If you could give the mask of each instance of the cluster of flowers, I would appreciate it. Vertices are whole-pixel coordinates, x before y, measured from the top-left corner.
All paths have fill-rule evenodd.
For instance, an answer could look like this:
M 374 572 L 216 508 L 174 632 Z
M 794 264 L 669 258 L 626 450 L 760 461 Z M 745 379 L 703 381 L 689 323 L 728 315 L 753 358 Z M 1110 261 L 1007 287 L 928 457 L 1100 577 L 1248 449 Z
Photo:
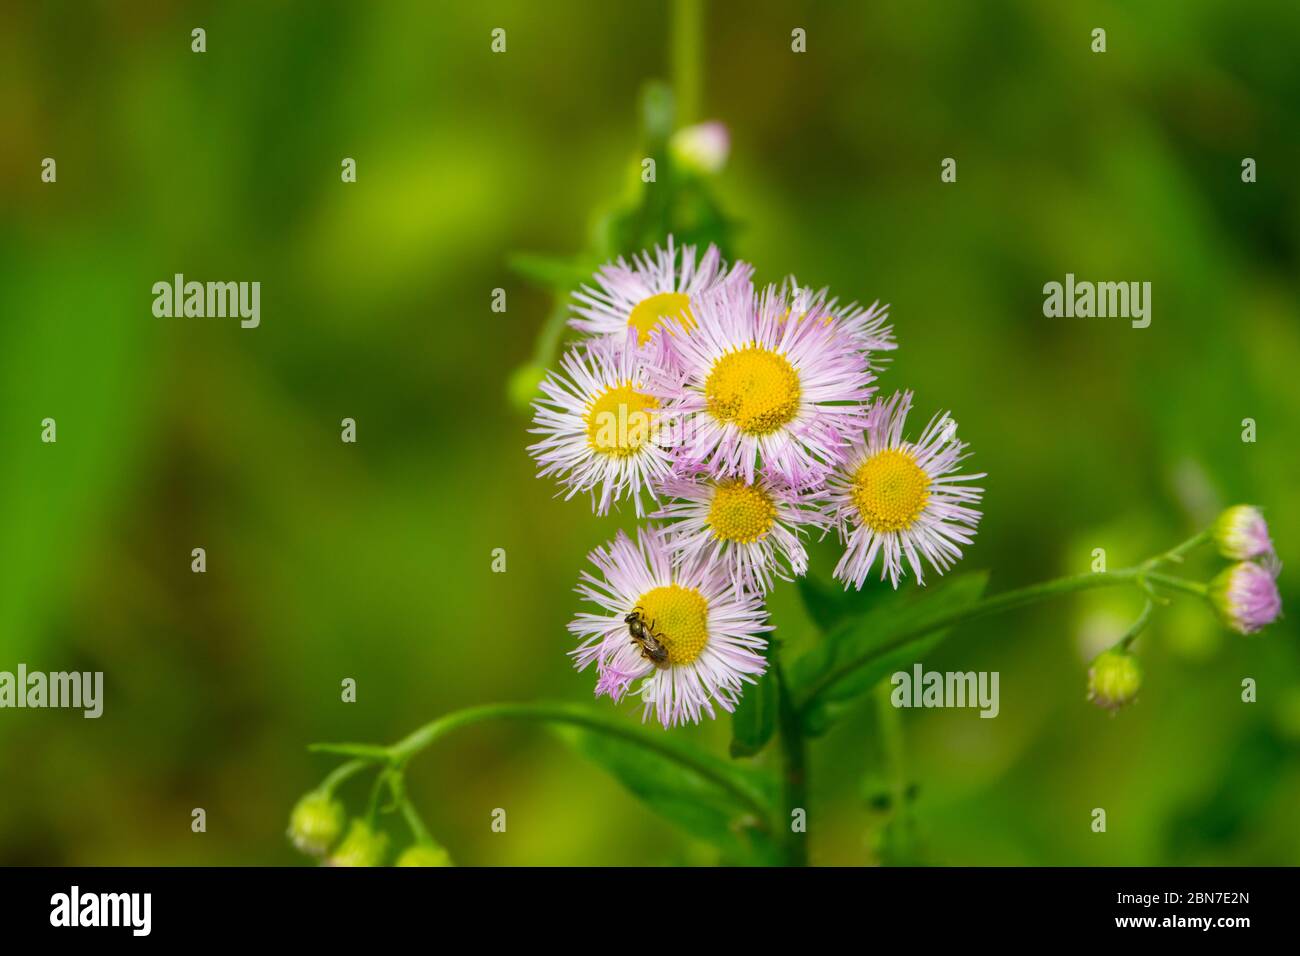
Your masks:
M 805 574 L 809 561 L 802 539 L 811 531 L 837 531 L 846 548 L 834 576 L 860 589 L 875 563 L 896 588 L 909 569 L 920 583 L 925 562 L 941 573 L 959 559 L 980 520 L 978 474 L 957 474 L 967 449 L 948 414 L 935 415 L 913 441 L 903 434 L 913 394 L 876 395 L 882 355 L 897 348 L 885 307 L 842 304 L 825 290 L 803 289 L 793 278 L 757 289 L 748 263 L 725 264 L 717 249 L 675 248 L 670 238 L 667 248 L 605 265 L 575 296 L 571 325 L 586 334 L 542 383 L 531 431 L 541 437 L 529 449 L 543 475 L 558 478 L 568 497 L 588 493 L 598 515 L 629 498 L 638 516 L 655 519 L 632 539 L 624 533 L 589 555 L 599 574 L 584 572 L 577 591 L 600 610 L 578 615 L 569 628 L 581 643 L 572 653 L 579 670 L 596 664 L 596 693 L 619 700 L 632 691 L 665 728 L 734 707 L 745 684 L 764 672 L 767 623 L 763 597 L 777 580 Z

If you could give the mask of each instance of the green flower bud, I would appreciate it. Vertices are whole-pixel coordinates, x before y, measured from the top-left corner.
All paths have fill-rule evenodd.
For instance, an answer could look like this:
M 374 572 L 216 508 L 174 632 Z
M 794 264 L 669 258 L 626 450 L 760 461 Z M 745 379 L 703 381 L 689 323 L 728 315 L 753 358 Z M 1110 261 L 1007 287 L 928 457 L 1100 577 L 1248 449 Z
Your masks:
M 1276 620 L 1282 613 L 1282 603 L 1275 577 L 1280 566 L 1274 561 L 1267 567 L 1246 560 L 1226 568 L 1208 584 L 1207 595 L 1225 625 L 1242 634 L 1253 634 Z
M 388 838 L 386 834 L 375 830 L 362 819 L 353 819 L 348 834 L 326 861 L 328 866 L 349 867 L 372 867 L 382 865 L 388 846 Z
M 1098 706 L 1114 711 L 1133 700 L 1140 689 L 1142 676 L 1137 660 L 1130 654 L 1124 651 L 1111 649 L 1102 653 L 1093 662 L 1089 670 L 1088 699 Z
M 728 128 L 721 122 L 711 121 L 680 129 L 671 137 L 669 146 L 672 157 L 682 169 L 700 175 L 715 175 L 725 166 L 730 150 L 730 140 Z
M 455 865 L 445 849 L 432 843 L 421 843 L 410 846 L 402 852 L 395 864 L 399 867 L 451 867 Z
M 344 806 L 324 792 L 314 791 L 300 799 L 291 812 L 288 833 L 289 838 L 298 850 L 308 855 L 322 857 L 342 834 L 346 818 Z
M 507 386 L 508 397 L 513 407 L 519 411 L 528 414 L 532 413 L 531 402 L 540 395 L 540 386 L 547 374 L 546 370 L 532 363 L 528 363 L 517 368 L 511 373 Z
M 1264 557 L 1273 553 L 1273 546 L 1266 521 L 1258 508 L 1248 505 L 1236 505 L 1223 511 L 1214 524 L 1212 532 L 1216 546 L 1224 557 L 1238 561 Z

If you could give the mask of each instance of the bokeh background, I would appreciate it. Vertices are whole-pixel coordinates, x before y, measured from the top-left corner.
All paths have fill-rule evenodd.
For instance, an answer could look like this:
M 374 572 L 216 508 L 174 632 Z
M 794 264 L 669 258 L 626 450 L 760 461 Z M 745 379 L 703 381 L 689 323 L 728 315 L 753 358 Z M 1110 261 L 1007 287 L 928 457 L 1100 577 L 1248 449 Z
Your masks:
M 334 765 L 304 748 L 313 740 L 388 741 L 456 707 L 501 700 L 588 700 L 593 681 L 570 670 L 565 631 L 584 554 L 619 526 L 532 477 L 525 426 L 506 384 L 534 354 L 554 298 L 510 268 L 511 254 L 591 255 L 597 212 L 625 194 L 646 133 L 640 110 L 648 81 L 672 79 L 672 7 L 662 3 L 520 3 L 5 3 L 0 26 L 0 669 L 104 670 L 106 710 L 97 722 L 68 711 L 0 711 L 0 862 L 12 864 L 284 864 L 302 861 L 283 838 L 288 809 Z M 770 281 L 790 272 L 848 298 L 889 301 L 901 345 L 881 385 L 915 388 L 920 413 L 951 407 L 988 478 L 985 521 L 964 567 L 991 569 L 993 591 L 1085 569 L 1097 546 L 1119 567 L 1179 541 L 1237 500 L 1264 504 L 1284 563 L 1298 544 L 1300 281 L 1300 7 L 1288 0 L 1160 3 L 736 3 L 707 4 L 697 113 L 729 125 L 732 160 L 707 187 L 733 222 L 730 246 Z M 1293 864 L 1300 861 L 1300 662 L 1293 622 L 1244 640 L 1183 599 L 1161 613 L 1140 647 L 1147 674 L 1140 702 L 1114 718 L 1084 702 L 1086 659 L 1122 633 L 1141 602 L 1121 593 L 1065 600 L 959 628 L 926 668 L 1001 672 L 1001 716 L 981 721 L 972 710 L 903 713 L 913 861 L 964 864 Z M 409 787 L 438 838 L 466 864 L 707 863 L 716 861 L 541 729 L 486 724 L 445 740 L 414 764 Z M 890 812 L 876 798 L 883 760 L 873 708 L 867 702 L 813 748 L 812 859 L 827 864 L 877 863 Z M 150 285 L 174 275 L 262 282 L 262 324 L 152 317 Z M 1043 318 L 1041 286 L 1070 271 L 1082 279 L 1151 281 L 1153 322 Z M 771 600 L 791 650 L 814 639 L 789 585 Z M 725 721 L 680 733 L 723 754 Z M 341 418 L 358 420 L 358 444 L 339 442 Z M 490 832 L 493 807 L 509 808 L 508 833 Z M 190 573 L 191 548 L 207 548 L 208 573 Z M 44 417 L 58 419 L 58 444 L 38 441 Z M 39 182 L 44 156 L 57 158 L 58 184 Z M 340 183 L 341 158 L 357 159 L 358 183 Z M 1108 809 L 1108 834 L 1091 832 L 1091 808 Z M 1286 605 L 1300 602 L 1295 573 L 1282 574 Z M 815 550 L 816 574 L 830 574 L 831 543 Z M 958 182 L 940 183 L 942 158 L 958 159 Z M 1107 29 L 1108 53 L 1090 52 L 1092 28 Z M 1258 703 L 1240 702 L 1242 678 L 1258 681 Z M 1258 160 L 1258 183 L 1242 184 L 1242 158 Z M 492 549 L 506 548 L 508 573 L 490 573 Z M 807 54 L 790 52 L 792 28 L 807 30 Z M 208 833 L 190 832 L 193 807 L 207 810 Z M 195 26 L 207 29 L 207 53 L 189 52 Z M 507 29 L 507 53 L 489 51 L 494 27 Z M 358 681 L 357 703 L 339 701 L 344 677 Z M 508 312 L 489 310 L 496 287 L 507 289 Z M 1257 421 L 1257 442 L 1242 443 L 1242 419 Z

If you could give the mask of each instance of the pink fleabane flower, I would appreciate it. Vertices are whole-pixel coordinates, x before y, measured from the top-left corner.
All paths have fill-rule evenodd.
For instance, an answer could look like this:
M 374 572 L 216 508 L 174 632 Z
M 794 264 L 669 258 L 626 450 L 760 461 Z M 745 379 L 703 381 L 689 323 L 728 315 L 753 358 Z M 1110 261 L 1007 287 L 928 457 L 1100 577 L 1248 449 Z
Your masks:
M 684 561 L 702 560 L 709 566 L 721 566 L 737 587 L 762 592 L 772 589 L 775 577 L 786 581 L 806 573 L 809 558 L 800 537 L 808 526 L 823 527 L 827 524 L 814 492 L 794 490 L 783 482 L 760 477 L 750 484 L 738 477 L 717 479 L 704 475 L 669 478 L 659 489 L 661 496 L 675 498 L 652 516 L 670 522 L 665 527 L 669 548 Z
M 855 301 L 841 306 L 837 297 L 829 297 L 829 289 L 825 287 L 816 291 L 800 286 L 795 277 L 790 275 L 785 282 L 791 301 L 791 315 L 797 318 L 820 317 L 823 321 L 836 324 L 847 333 L 860 349 L 869 352 L 890 351 L 898 348 L 893 329 L 888 320 L 889 304 L 881 306 L 878 300 L 864 308 Z
M 1243 634 L 1253 634 L 1275 621 L 1281 615 L 1282 603 L 1276 579 L 1280 566 L 1273 560 L 1268 568 L 1247 560 L 1228 567 L 1211 581 L 1207 593 L 1225 625 Z
M 540 384 L 544 397 L 534 403 L 534 427 L 529 431 L 544 437 L 527 449 L 538 462 L 540 476 L 556 475 L 567 490 L 566 499 L 590 491 L 595 512 L 607 514 L 613 502 L 631 496 L 638 517 L 643 516 L 642 491 L 654 497 L 653 482 L 670 476 L 672 455 L 661 433 L 660 402 L 645 389 L 645 361 L 653 361 L 659 346 L 652 344 L 641 350 L 635 346 L 635 332 L 625 331 L 626 340 L 620 348 L 612 339 L 587 341 L 570 350 L 561 360 L 561 374 L 552 373 Z
M 680 457 L 699 464 L 715 477 L 742 477 L 751 485 L 761 470 L 794 487 L 807 488 L 819 483 L 844 454 L 851 438 L 865 427 L 874 378 L 864 356 L 834 323 L 786 321 L 791 308 L 787 297 L 770 285 L 759 298 L 748 284 L 727 286 L 701 304 L 696 325 L 689 335 L 678 334 L 682 326 L 670 320 L 667 352 L 673 356 L 672 374 L 651 374 L 651 390 L 661 399 L 678 435 Z
M 1223 556 L 1235 560 L 1248 560 L 1263 557 L 1275 553 L 1266 521 L 1258 508 L 1248 505 L 1237 505 L 1224 510 L 1213 527 L 1213 535 L 1216 545 Z
M 611 543 L 589 554 L 600 576 L 584 571 L 576 591 L 601 609 L 597 613 L 580 612 L 568 627 L 582 642 L 571 654 L 579 671 L 594 663 L 597 670 L 596 694 L 620 700 L 629 692 L 642 696 L 644 721 L 651 713 L 666 728 L 688 722 L 698 723 L 702 713 L 715 718 L 715 707 L 732 712 L 746 683 L 751 683 L 766 669 L 764 633 L 770 630 L 760 596 L 734 588 L 728 575 L 719 567 L 672 557 L 661 528 L 640 528 L 635 542 L 621 531 Z M 634 639 L 628 615 L 637 615 L 631 620 L 649 638 Z
M 829 480 L 829 500 L 847 547 L 835 570 L 835 577 L 860 589 L 878 555 L 882 563 L 881 579 L 888 576 L 896 589 L 906 560 L 919 582 L 923 583 L 922 556 L 941 574 L 961 557 L 961 545 L 970 545 L 981 514 L 970 506 L 980 501 L 983 490 L 962 483 L 985 477 L 981 474 L 952 475 L 965 456 L 966 445 L 955 437 L 956 424 L 947 414 L 934 416 L 915 443 L 903 440 L 903 430 L 913 393 L 905 392 L 874 404 L 869 429 Z
M 688 330 L 695 326 L 700 302 L 728 284 L 737 283 L 748 284 L 753 267 L 738 261 L 729 271 L 716 246 L 710 244 L 697 262 L 695 246 L 676 248 L 670 235 L 666 250 L 659 248 L 633 256 L 631 264 L 621 258 L 600 268 L 594 276 L 595 288 L 585 285 L 573 295 L 576 301 L 570 323 L 574 328 L 599 336 L 614 336 L 621 346 L 629 329 L 636 329 L 639 344 L 646 345 L 666 319 L 674 319 Z

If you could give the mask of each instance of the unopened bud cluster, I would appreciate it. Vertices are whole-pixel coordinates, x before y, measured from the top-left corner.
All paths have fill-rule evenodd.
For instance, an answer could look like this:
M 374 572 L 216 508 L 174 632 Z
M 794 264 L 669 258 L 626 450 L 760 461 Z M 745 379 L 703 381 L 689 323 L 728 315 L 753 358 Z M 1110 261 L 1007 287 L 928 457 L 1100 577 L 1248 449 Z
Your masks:
M 1224 511 L 1214 525 L 1213 536 L 1220 553 L 1236 562 L 1218 574 L 1209 584 L 1208 596 L 1220 617 L 1228 627 L 1242 634 L 1254 634 L 1281 616 L 1282 602 L 1276 579 L 1280 569 L 1266 523 L 1260 510 L 1250 505 L 1238 505 Z
M 1242 634 L 1254 634 L 1281 617 L 1282 603 L 1277 581 L 1280 567 L 1265 519 L 1259 509 L 1250 505 L 1236 505 L 1223 511 L 1209 530 L 1164 556 L 1149 562 L 1145 567 L 1152 567 L 1161 560 L 1180 560 L 1183 552 L 1210 539 L 1220 555 L 1234 562 L 1205 585 L 1182 581 L 1183 588 L 1203 593 L 1226 626 Z M 1147 620 L 1144 614 L 1131 634 L 1093 660 L 1088 673 L 1088 700 L 1113 712 L 1135 699 L 1142 682 L 1142 670 L 1128 646 Z
M 320 859 L 325 866 L 344 867 L 382 867 L 389 858 L 390 841 L 388 835 L 367 820 L 356 818 L 349 821 L 345 806 L 323 789 L 310 792 L 300 799 L 291 812 L 288 835 L 292 843 L 300 852 Z M 421 832 L 419 841 L 405 849 L 396 858 L 395 865 L 399 867 L 450 867 L 455 865 L 447 851 Z

